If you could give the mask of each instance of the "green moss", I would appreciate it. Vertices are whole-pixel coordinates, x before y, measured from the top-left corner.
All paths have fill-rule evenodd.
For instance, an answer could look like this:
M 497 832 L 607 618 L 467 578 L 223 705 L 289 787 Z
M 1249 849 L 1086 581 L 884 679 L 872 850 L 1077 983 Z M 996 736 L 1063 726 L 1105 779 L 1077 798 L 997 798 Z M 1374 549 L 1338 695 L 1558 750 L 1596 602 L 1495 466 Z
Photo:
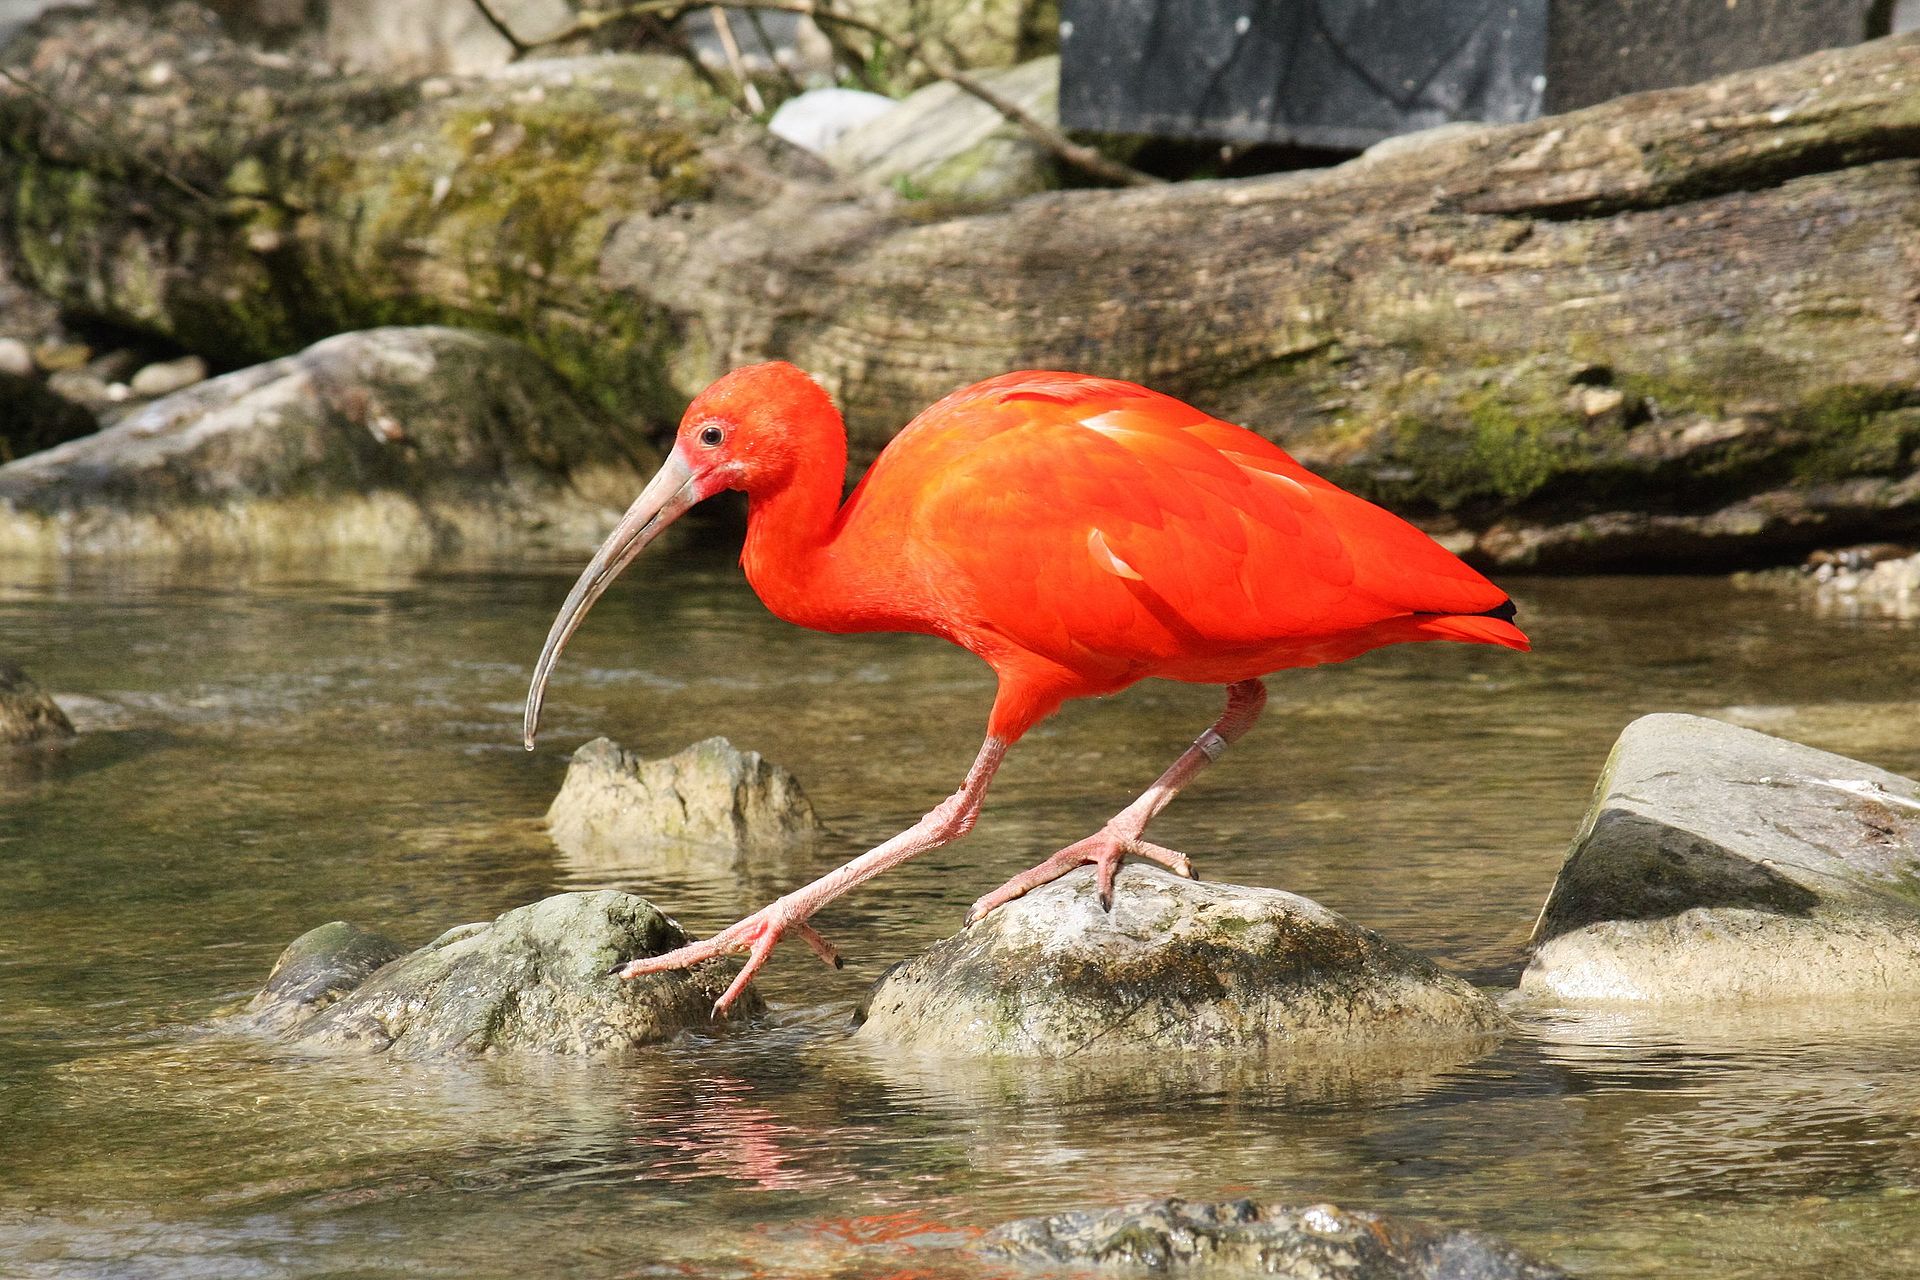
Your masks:
M 1371 486 L 1391 488 L 1396 499 L 1426 502 L 1441 510 L 1453 510 L 1478 503 L 1513 503 L 1535 495 L 1567 469 L 1579 466 L 1593 450 L 1582 438 L 1583 423 L 1561 403 L 1542 404 L 1535 398 L 1517 397 L 1508 389 L 1487 387 L 1460 394 L 1443 421 L 1412 413 L 1396 418 L 1372 460 L 1375 474 L 1397 477 Z
M 1823 389 L 1802 402 L 1790 416 L 1790 423 L 1808 438 L 1808 448 L 1795 460 L 1794 478 L 1808 482 L 1833 481 L 1861 475 L 1902 474 L 1912 469 L 1920 455 L 1920 395 L 1908 387 L 1847 385 Z

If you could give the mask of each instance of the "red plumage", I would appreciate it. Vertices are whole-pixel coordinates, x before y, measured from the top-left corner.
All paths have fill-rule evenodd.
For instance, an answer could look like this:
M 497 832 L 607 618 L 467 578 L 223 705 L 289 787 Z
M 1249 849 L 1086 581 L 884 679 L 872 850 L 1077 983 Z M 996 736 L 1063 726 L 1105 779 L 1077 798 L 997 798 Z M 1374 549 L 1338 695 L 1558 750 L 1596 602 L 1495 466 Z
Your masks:
M 1145 677 L 1226 684 L 1291 667 L 1343 660 L 1386 643 L 1446 639 L 1527 648 L 1526 637 L 1510 623 L 1493 618 L 1458 619 L 1502 606 L 1507 595 L 1406 521 L 1315 476 L 1270 441 L 1136 384 L 1075 374 L 1033 371 L 1007 374 L 956 392 L 923 412 L 886 447 L 840 512 L 831 542 L 847 564 L 834 585 L 850 605 L 835 616 L 816 593 L 800 621 L 829 630 L 895 629 L 942 635 L 982 656 L 1002 676 L 1032 690 L 991 727 L 1010 741 L 1065 699 L 1112 692 Z M 786 562 L 759 563 L 748 557 L 754 585 L 776 594 Z M 864 603 L 878 594 L 890 603 L 884 617 L 873 617 Z
M 783 619 L 829 631 L 906 631 L 941 636 L 980 655 L 999 677 L 986 741 L 961 790 L 895 838 L 706 941 L 625 966 L 628 977 L 745 949 L 751 959 L 721 1004 L 728 1004 L 788 931 L 837 964 L 833 950 L 806 921 L 823 903 L 902 860 L 966 834 L 1007 747 L 1067 699 L 1114 692 L 1146 677 L 1228 685 L 1227 711 L 1150 789 L 1098 831 L 979 900 L 970 919 L 1086 862 L 1096 866 L 1104 899 L 1123 855 L 1143 856 L 1191 876 L 1186 856 L 1143 840 L 1145 825 L 1181 787 L 1251 726 L 1266 698 L 1260 676 L 1286 668 L 1345 660 L 1385 644 L 1445 640 L 1528 649 L 1505 593 L 1410 524 L 1312 474 L 1269 440 L 1130 382 L 1052 371 L 1013 372 L 955 392 L 923 412 L 889 444 L 843 504 L 846 432 L 827 395 L 799 369 L 777 362 L 734 371 L 701 394 L 687 411 L 670 457 L 579 580 L 547 638 L 528 701 L 526 737 L 530 746 L 545 680 L 566 638 L 612 577 L 682 510 L 723 489 L 745 490 L 751 505 L 742 562 L 755 591 Z

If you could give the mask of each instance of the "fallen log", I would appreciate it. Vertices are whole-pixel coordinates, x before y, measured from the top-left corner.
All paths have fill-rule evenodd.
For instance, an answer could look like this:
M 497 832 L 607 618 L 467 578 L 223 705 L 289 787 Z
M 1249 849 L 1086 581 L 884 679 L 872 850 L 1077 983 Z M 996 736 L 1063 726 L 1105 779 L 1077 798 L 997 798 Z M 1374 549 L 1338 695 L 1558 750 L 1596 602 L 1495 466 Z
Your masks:
M 1071 190 L 974 212 L 854 192 L 649 59 L 552 60 L 473 79 L 404 83 L 352 78 L 227 41 L 210 19 L 177 6 L 165 20 L 90 11 L 45 18 L 0 54 L 44 93 L 0 89 L 0 230 L 22 277 L 69 309 L 156 332 L 227 362 L 276 355 L 330 332 L 380 323 L 462 323 L 513 333 L 609 407 L 665 424 L 703 382 L 737 362 L 783 356 L 817 373 L 845 404 L 857 452 L 870 454 L 916 410 L 958 384 L 1013 367 L 1069 367 L 1143 380 L 1267 433 L 1334 478 L 1418 516 L 1483 561 L 1548 568 L 1675 567 L 1767 559 L 1823 543 L 1908 534 L 1920 525 L 1920 44 L 1900 37 L 1518 126 L 1416 134 L 1329 171 L 1141 190 Z

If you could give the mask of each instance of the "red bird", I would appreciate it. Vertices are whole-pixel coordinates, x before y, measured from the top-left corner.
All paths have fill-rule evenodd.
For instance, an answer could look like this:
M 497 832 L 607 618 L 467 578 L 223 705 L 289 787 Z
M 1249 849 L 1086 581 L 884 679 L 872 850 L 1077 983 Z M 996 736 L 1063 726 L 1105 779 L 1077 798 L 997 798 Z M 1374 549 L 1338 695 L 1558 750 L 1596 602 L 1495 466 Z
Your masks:
M 1094 833 L 977 900 L 967 922 L 1083 864 L 1095 864 L 1105 902 L 1122 856 L 1133 853 L 1192 878 L 1187 857 L 1144 840 L 1144 829 L 1184 785 L 1252 726 L 1266 699 L 1263 674 L 1346 659 L 1389 643 L 1446 640 L 1528 649 L 1507 595 L 1408 523 L 1312 474 L 1270 441 L 1130 382 L 1059 372 L 1013 372 L 955 392 L 921 414 L 889 444 L 843 504 L 847 446 L 843 422 L 826 393 L 800 369 L 778 362 L 737 369 L 708 388 L 688 407 L 667 460 L 598 551 L 562 606 L 539 657 L 525 711 L 525 745 L 532 747 L 545 686 L 561 648 L 610 581 L 667 525 L 699 501 L 731 488 L 749 495 L 743 563 L 748 580 L 773 614 L 828 632 L 902 631 L 943 637 L 983 658 L 999 680 L 984 743 L 961 788 L 902 833 L 708 939 L 622 967 L 621 977 L 672 969 L 733 952 L 749 958 L 716 1010 L 729 1006 L 788 932 L 837 966 L 836 952 L 807 921 L 828 901 L 897 864 L 967 834 L 1009 746 L 1068 699 L 1111 694 L 1147 677 L 1227 685 L 1226 711 L 1151 787 Z

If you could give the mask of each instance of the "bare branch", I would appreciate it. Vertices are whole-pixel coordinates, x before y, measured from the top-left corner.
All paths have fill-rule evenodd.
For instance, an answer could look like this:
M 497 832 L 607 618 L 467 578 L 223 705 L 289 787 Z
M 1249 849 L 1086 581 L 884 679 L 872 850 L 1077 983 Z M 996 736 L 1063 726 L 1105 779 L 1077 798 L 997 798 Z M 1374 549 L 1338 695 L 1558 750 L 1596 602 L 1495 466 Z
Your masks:
M 200 188 L 182 176 L 145 156 L 135 145 L 118 137 L 107 128 L 71 107 L 10 68 L 0 65 L 0 76 L 56 113 L 98 139 L 124 160 L 148 172 L 197 201 L 216 208 L 221 204 L 218 198 Z
M 750 76 L 742 53 L 724 7 L 714 4 L 709 9 L 715 32 L 721 44 L 731 71 L 739 85 L 748 110 L 755 115 L 763 114 L 766 105 Z
M 492 8 L 489 0 L 472 0 L 476 9 L 491 28 L 508 42 L 512 50 L 512 56 L 516 59 L 524 55 L 530 48 L 529 44 L 521 39 L 501 17 Z

